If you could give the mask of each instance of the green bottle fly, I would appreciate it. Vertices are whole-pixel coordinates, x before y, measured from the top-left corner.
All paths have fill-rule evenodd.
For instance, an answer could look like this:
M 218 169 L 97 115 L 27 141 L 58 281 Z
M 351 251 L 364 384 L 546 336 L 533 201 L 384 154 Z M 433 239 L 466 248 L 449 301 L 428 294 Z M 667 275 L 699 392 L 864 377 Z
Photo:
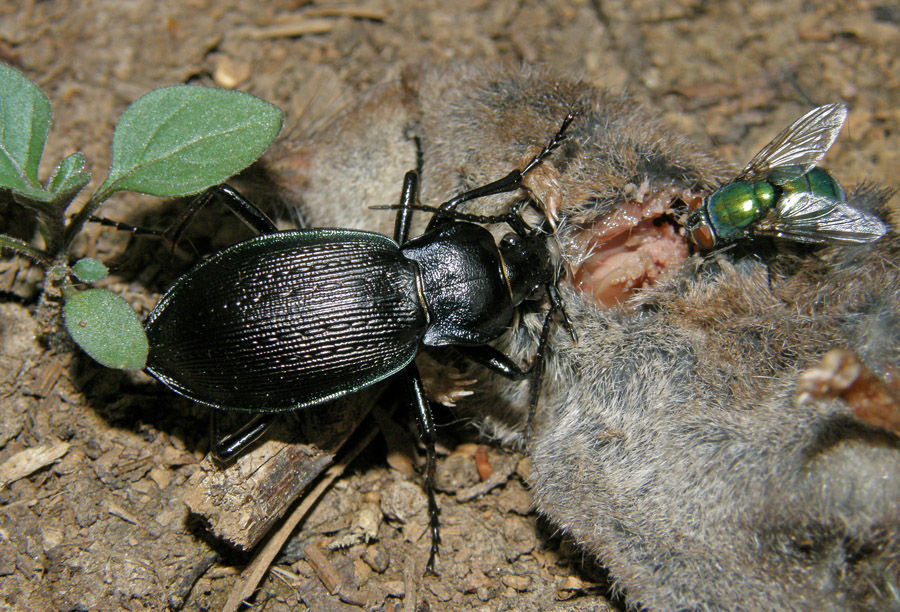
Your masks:
M 847 110 L 842 104 L 830 104 L 815 109 L 796 121 L 759 152 L 735 179 L 704 198 L 698 207 L 689 212 L 685 226 L 693 242 L 701 249 L 709 249 L 757 236 L 767 236 L 809 243 L 856 244 L 871 242 L 881 237 L 887 231 L 884 223 L 872 214 L 854 208 L 848 204 L 844 190 L 827 171 L 817 166 L 836 139 L 846 118 Z

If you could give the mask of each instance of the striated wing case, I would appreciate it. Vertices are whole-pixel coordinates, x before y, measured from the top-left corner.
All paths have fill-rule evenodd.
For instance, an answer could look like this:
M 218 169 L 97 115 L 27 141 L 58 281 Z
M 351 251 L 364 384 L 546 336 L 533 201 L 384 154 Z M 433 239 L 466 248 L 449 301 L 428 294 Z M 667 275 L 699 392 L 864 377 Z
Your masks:
M 150 346 L 147 370 L 177 392 L 199 402 L 227 409 L 257 411 L 288 410 L 321 403 L 366 387 L 400 370 L 414 358 L 427 323 L 427 313 L 418 296 L 415 265 L 402 257 L 396 244 L 382 235 L 356 230 L 297 230 L 259 237 L 230 247 L 199 264 L 176 283 L 150 313 L 146 325 Z

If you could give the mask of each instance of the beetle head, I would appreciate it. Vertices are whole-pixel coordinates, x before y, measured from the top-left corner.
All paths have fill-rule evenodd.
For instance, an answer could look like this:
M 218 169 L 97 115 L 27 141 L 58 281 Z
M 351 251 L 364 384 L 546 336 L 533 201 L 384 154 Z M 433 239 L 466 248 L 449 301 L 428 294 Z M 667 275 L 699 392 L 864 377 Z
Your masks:
M 540 288 L 554 281 L 555 273 L 548 247 L 548 235 L 539 230 L 533 230 L 524 234 L 509 233 L 499 242 L 499 248 L 503 261 L 503 267 L 514 305 L 517 305 L 536 296 Z

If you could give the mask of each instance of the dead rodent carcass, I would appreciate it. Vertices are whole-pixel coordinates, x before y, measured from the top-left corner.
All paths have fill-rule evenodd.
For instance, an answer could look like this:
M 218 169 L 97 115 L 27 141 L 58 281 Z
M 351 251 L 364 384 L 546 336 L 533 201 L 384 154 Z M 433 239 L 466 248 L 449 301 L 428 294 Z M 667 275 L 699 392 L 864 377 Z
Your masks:
M 578 113 L 563 144 L 524 180 L 556 227 L 567 277 L 561 284 L 567 311 L 580 340 L 574 344 L 560 325 L 553 333 L 529 452 L 532 458 L 531 486 L 537 508 L 606 565 L 629 606 L 657 610 L 852 610 L 897 608 L 900 519 L 900 448 L 896 435 L 857 415 L 863 392 L 852 396 L 832 384 L 820 361 L 831 349 L 845 349 L 870 376 L 895 413 L 900 358 L 900 238 L 893 229 L 875 243 L 856 246 L 745 245 L 708 256 L 692 255 L 680 227 L 678 205 L 713 189 L 727 176 L 722 165 L 668 132 L 635 102 L 532 66 L 419 71 L 374 90 L 335 119 L 334 123 L 271 160 L 271 171 L 310 225 L 375 229 L 390 235 L 393 216 L 367 207 L 397 201 L 403 172 L 419 167 L 423 202 L 431 205 L 518 168 L 539 150 L 570 110 Z M 521 443 L 528 398 L 527 383 L 502 380 L 473 364 L 466 374 L 481 381 L 458 407 L 502 441 Z M 534 350 L 543 314 L 526 314 L 500 348 L 525 363 Z M 885 217 L 889 193 L 864 187 L 848 195 L 851 206 Z M 517 195 L 467 204 L 468 212 L 498 212 Z M 797 381 L 806 373 L 824 372 L 825 382 L 801 394 Z

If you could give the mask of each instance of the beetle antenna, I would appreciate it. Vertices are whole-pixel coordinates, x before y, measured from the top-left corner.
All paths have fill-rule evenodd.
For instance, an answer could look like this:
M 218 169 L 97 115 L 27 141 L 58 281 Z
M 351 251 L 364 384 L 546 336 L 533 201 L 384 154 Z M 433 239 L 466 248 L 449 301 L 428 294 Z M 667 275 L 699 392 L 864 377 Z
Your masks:
M 521 214 L 521 208 L 530 201 L 525 199 L 513 204 L 508 212 L 501 215 L 480 215 L 460 212 L 455 210 L 443 211 L 437 206 L 417 204 L 374 205 L 369 208 L 373 210 L 412 210 L 426 212 L 436 215 L 440 214 L 449 219 L 484 224 L 494 224 L 507 223 L 517 234 L 526 235 L 532 228 L 525 221 Z
M 432 219 L 429 225 L 429 229 L 440 221 L 446 213 L 455 209 L 462 203 L 487 196 L 510 192 L 522 188 L 522 183 L 525 175 L 544 160 L 551 152 L 559 146 L 566 137 L 566 131 L 577 115 L 576 111 L 570 111 L 565 118 L 557 132 L 546 146 L 520 170 L 514 170 L 501 179 L 463 193 L 440 205 L 440 210 Z
M 549 143 L 545 146 L 543 150 L 534 157 L 520 172 L 523 177 L 536 166 L 542 162 L 545 158 L 565 140 L 566 136 L 566 132 L 569 126 L 578 114 L 574 111 L 570 111 L 564 120 L 559 129 Z

